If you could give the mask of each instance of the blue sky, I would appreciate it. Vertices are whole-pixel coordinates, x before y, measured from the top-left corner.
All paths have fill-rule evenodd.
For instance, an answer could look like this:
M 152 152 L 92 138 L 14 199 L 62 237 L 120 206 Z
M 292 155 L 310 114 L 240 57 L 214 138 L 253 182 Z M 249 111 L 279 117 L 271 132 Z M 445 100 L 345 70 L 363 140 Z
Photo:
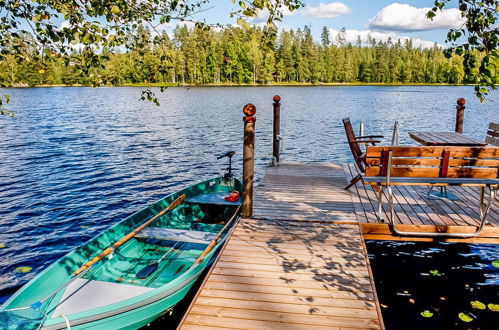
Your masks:
M 301 28 L 305 25 L 310 26 L 315 37 L 318 41 L 322 28 L 326 25 L 333 35 L 344 26 L 347 30 L 347 38 L 355 38 L 359 35 L 363 38 L 369 34 L 377 39 L 386 39 L 389 35 L 392 39 L 403 38 L 412 38 L 425 47 L 437 43 L 444 45 L 445 36 L 449 28 L 462 26 L 463 22 L 454 2 L 432 22 L 424 17 L 427 9 L 433 6 L 433 0 L 406 1 L 368 0 L 338 1 L 318 0 L 305 0 L 306 7 L 285 16 L 279 27 L 283 29 L 294 29 Z M 197 15 L 206 19 L 207 23 L 235 24 L 235 19 L 230 19 L 228 14 L 235 6 L 228 0 L 212 0 L 209 5 L 211 8 Z M 264 21 L 266 13 L 261 13 L 257 18 L 248 20 L 251 24 L 258 24 Z

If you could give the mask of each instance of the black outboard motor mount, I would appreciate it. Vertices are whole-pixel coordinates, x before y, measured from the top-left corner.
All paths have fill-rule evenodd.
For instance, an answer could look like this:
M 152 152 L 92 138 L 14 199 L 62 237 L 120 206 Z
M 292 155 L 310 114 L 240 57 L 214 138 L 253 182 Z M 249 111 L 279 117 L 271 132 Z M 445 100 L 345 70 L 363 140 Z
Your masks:
M 217 156 L 217 159 L 221 159 L 225 157 L 228 157 L 229 159 L 229 163 L 227 168 L 225 168 L 224 179 L 226 180 L 230 180 L 233 178 L 232 169 L 232 157 L 234 156 L 235 152 L 236 151 L 227 151 L 227 152 L 221 155 Z

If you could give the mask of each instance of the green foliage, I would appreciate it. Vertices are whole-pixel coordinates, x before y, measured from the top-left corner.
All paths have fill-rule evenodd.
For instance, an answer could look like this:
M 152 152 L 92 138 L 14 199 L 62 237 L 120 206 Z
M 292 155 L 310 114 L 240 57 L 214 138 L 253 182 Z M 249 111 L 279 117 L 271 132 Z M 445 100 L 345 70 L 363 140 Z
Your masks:
M 476 85 L 475 90 L 476 94 L 483 103 L 485 101 L 485 97 L 491 90 L 496 89 L 497 65 L 499 54 L 498 48 L 499 44 L 499 26 L 497 23 L 499 19 L 499 0 L 483 0 L 479 1 L 471 0 L 458 0 L 460 10 L 462 17 L 466 19 L 465 25 L 457 29 L 452 29 L 448 32 L 446 41 L 452 46 L 445 50 L 446 57 L 451 57 L 453 53 L 462 56 L 465 74 L 469 79 L 473 78 Z M 432 19 L 452 0 L 435 0 L 435 6 L 427 14 L 428 18 Z M 476 57 L 476 51 L 484 56 Z
M 33 86 L 43 84 L 75 84 L 95 86 L 101 84 L 115 85 L 138 84 L 145 86 L 158 85 L 187 84 L 294 83 L 443 83 L 450 84 L 473 83 L 477 80 L 478 68 L 467 73 L 458 55 L 445 58 L 443 51 L 436 46 L 430 49 L 415 49 L 410 42 L 404 43 L 380 42 L 370 37 L 368 45 L 346 43 L 343 39 L 335 43 L 315 42 L 308 27 L 294 31 L 284 31 L 270 45 L 265 38 L 266 30 L 262 28 L 241 29 L 233 26 L 219 31 L 200 29 L 189 29 L 184 26 L 178 26 L 170 38 L 166 33 L 160 34 L 154 44 L 151 31 L 146 28 L 138 28 L 136 37 L 129 37 L 130 49 L 103 48 L 100 53 L 100 65 L 83 72 L 73 62 L 75 57 L 81 56 L 80 51 L 65 56 L 59 54 L 44 61 L 36 56 L 36 50 L 26 46 L 24 50 L 24 60 L 20 62 L 10 55 L 0 62 L 0 80 L 9 85 Z M 157 102 L 151 89 L 146 89 L 140 99 Z M 471 53 L 479 60 L 484 55 L 475 50 Z M 497 72 L 493 79 L 499 81 Z M 87 53 L 86 58 L 92 57 Z
M 0 94 L 0 115 L 8 115 L 11 117 L 15 116 L 14 115 L 13 112 L 3 108 L 4 104 L 7 104 L 11 102 L 10 96 L 6 94 Z M 1 84 L 5 87 L 8 87 L 8 84 Z
M 189 21 L 194 22 L 199 29 L 208 30 L 209 26 L 202 22 L 192 20 L 193 15 L 206 9 L 211 0 L 193 0 L 189 1 L 167 0 L 118 0 L 96 1 L 50 0 L 0 0 L 0 62 L 11 56 L 18 62 L 25 62 L 26 48 L 33 50 L 30 57 L 39 67 L 37 71 L 41 74 L 45 73 L 48 63 L 59 57 L 64 58 L 64 65 L 72 67 L 73 77 L 68 77 L 69 80 L 85 80 L 86 84 L 97 86 L 117 83 L 121 79 L 115 76 L 99 75 L 102 71 L 104 64 L 108 59 L 106 54 L 99 50 L 124 48 L 140 53 L 150 42 L 161 43 L 162 38 L 144 39 L 145 25 L 155 31 L 162 23 Z M 300 0 L 241 0 L 238 2 L 240 9 L 230 15 L 240 17 L 240 22 L 244 22 L 243 18 L 256 16 L 259 10 L 265 10 L 269 13 L 267 24 L 270 38 L 274 35 L 276 30 L 274 21 L 282 19 L 284 9 L 293 10 L 301 6 Z M 43 77 L 29 77 L 36 84 L 45 83 Z M 153 94 L 149 91 L 145 91 L 145 99 L 149 99 Z M 27 74 L 36 75 L 31 69 Z

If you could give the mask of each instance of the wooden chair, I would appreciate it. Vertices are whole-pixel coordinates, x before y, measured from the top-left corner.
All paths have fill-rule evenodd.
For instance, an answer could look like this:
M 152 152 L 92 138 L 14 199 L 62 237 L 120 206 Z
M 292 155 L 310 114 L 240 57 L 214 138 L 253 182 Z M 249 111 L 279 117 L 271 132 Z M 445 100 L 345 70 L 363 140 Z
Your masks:
M 358 170 L 359 174 L 353 178 L 350 182 L 344 189 L 347 190 L 361 180 L 362 176 L 361 174 L 365 172 L 365 155 L 362 151 L 359 144 L 363 143 L 367 145 L 370 144 L 374 146 L 375 144 L 381 142 L 373 139 L 381 139 L 385 137 L 380 135 L 364 136 L 360 136 L 356 137 L 349 117 L 342 119 L 348 143 L 353 157 Z
M 489 126 L 485 140 L 486 143 L 496 147 L 499 146 L 499 124 L 491 122 L 490 124 L 489 122 Z
M 487 218 L 499 185 L 499 148 L 489 147 L 392 147 L 368 146 L 366 152 L 365 160 L 367 168 L 362 179 L 364 183 L 379 187 L 377 218 L 382 222 L 382 205 L 383 189 L 386 189 L 390 213 L 389 223 L 393 232 L 400 235 L 435 237 L 442 236 L 467 238 L 478 235 L 482 230 Z M 480 187 L 479 209 L 480 221 L 474 233 L 448 233 L 408 232 L 398 230 L 394 222 L 394 210 L 392 185 L 421 186 L 471 186 Z M 485 188 L 489 191 L 487 201 L 485 201 Z

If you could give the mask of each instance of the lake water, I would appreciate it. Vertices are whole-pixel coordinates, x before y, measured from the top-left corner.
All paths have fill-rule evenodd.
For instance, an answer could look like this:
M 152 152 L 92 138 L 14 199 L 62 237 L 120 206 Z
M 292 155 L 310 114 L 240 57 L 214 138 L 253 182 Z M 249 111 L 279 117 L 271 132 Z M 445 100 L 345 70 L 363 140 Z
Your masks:
M 471 244 L 436 242 L 365 241 L 367 248 L 376 286 L 379 301 L 386 329 L 405 329 L 410 330 L 429 329 L 497 329 L 499 306 L 499 264 L 498 245 L 486 244 Z
M 221 173 L 225 163 L 216 160 L 215 155 L 231 149 L 236 150 L 235 162 L 236 174 L 240 175 L 242 152 L 242 107 L 248 102 L 257 106 L 256 139 L 256 171 L 260 177 L 271 157 L 272 113 L 272 95 L 279 94 L 282 98 L 283 160 L 344 162 L 350 159 L 341 119 L 349 115 L 356 126 L 361 119 L 366 122 L 365 133 L 390 135 L 394 120 L 401 123 L 401 143 L 412 143 L 406 132 L 413 130 L 453 130 L 456 99 L 463 96 L 468 100 L 465 122 L 465 134 L 483 140 L 488 121 L 499 121 L 499 92 L 494 93 L 487 104 L 480 104 L 473 94 L 472 87 L 441 87 L 409 86 L 397 87 L 353 87 L 169 88 L 162 94 L 158 92 L 160 107 L 138 100 L 142 88 L 46 88 L 2 90 L 14 99 L 9 108 L 15 112 L 15 118 L 0 117 L 0 302 L 49 264 L 111 225 L 165 195 L 193 183 Z M 20 273 L 18 267 L 32 267 L 30 272 Z

